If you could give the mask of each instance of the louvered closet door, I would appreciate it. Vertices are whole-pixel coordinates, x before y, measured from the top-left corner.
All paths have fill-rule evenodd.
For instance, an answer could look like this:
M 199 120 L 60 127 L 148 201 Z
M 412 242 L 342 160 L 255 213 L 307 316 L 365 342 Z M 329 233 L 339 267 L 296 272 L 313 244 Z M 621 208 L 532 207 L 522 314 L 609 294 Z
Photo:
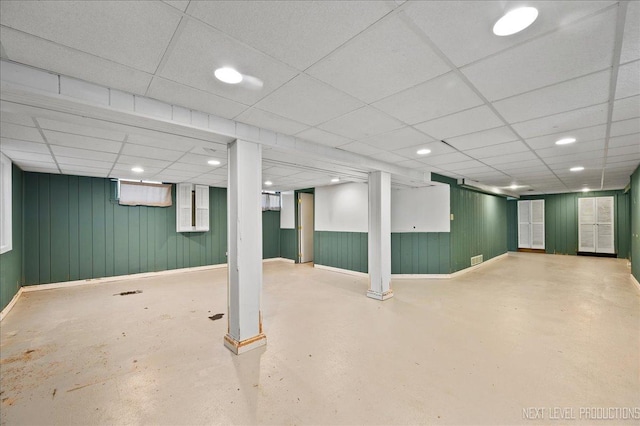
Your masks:
M 596 200 L 596 253 L 607 253 L 611 254 L 615 253 L 614 240 L 614 197 L 598 197 Z
M 579 198 L 578 212 L 579 218 L 578 224 L 579 228 L 579 247 L 578 251 L 585 252 L 596 252 L 596 205 L 595 198 L 589 197 L 587 198 Z
M 196 231 L 209 231 L 209 187 L 202 185 L 196 185 L 195 187 L 196 195 L 195 193 L 196 198 L 195 202 L 196 210 Z
M 531 241 L 530 206 L 531 201 L 518 201 L 518 248 L 531 248 Z
M 177 184 L 176 188 L 177 208 L 176 214 L 177 228 L 177 232 L 188 232 L 193 230 L 192 223 L 192 184 Z
M 545 211 L 544 200 L 531 200 L 531 248 L 536 249 L 545 249 Z

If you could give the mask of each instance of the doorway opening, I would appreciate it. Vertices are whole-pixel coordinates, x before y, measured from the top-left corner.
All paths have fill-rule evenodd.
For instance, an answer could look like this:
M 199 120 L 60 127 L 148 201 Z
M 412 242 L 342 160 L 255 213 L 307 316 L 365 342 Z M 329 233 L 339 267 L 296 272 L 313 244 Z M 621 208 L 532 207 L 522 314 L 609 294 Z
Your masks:
M 298 254 L 297 259 L 297 263 L 304 263 L 313 262 L 314 258 L 314 193 L 312 189 L 311 191 L 296 191 L 296 221 Z

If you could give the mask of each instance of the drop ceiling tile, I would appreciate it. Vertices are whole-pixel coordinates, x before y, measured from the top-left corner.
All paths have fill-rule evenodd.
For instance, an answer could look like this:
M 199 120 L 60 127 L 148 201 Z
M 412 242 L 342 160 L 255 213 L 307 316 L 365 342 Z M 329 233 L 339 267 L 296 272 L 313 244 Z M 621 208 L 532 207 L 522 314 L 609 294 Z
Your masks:
M 0 121 L 4 123 L 9 123 L 22 126 L 29 127 L 35 127 L 33 120 L 30 116 L 2 111 L 0 111 Z
M 190 0 L 163 0 L 163 2 L 168 4 L 181 11 L 182 12 L 186 11 L 188 4 L 189 6 Z
M 363 106 L 361 102 L 316 80 L 301 74 L 256 104 L 256 107 L 310 126 L 314 126 L 345 114 Z
M 44 3 L 24 2 L 2 2 L 0 23 L 5 26 L 88 53 L 147 72 L 154 73 L 181 17 L 180 13 L 155 2 L 48 2 Z
M 446 170 L 446 164 L 449 164 L 457 162 L 464 161 L 471 159 L 468 155 L 458 152 L 454 152 L 446 154 L 432 156 L 429 155 L 419 160 L 425 164 L 437 166 Z
M 105 161 L 91 160 L 83 158 L 68 157 L 62 156 L 56 156 L 56 160 L 62 169 L 76 168 L 78 166 L 84 167 L 88 169 L 91 168 L 106 169 L 108 173 L 114 163 L 109 161 Z
M 451 70 L 423 40 L 404 23 L 398 14 L 378 23 L 349 42 L 307 70 L 308 73 L 323 81 L 368 103 L 375 101 L 406 89 L 407 89 Z
M 373 154 L 381 152 L 380 148 L 376 148 L 361 142 L 352 142 L 338 147 L 339 149 L 367 156 Z
M 222 33 L 194 20 L 188 20 L 184 26 L 159 75 L 170 80 L 247 105 L 253 104 L 295 76 L 298 71 L 244 45 Z M 235 85 L 223 83 L 213 76 L 213 70 L 224 66 L 234 68 L 244 75 L 255 77 L 263 81 L 263 86 L 259 88 L 242 83 Z
M 67 133 L 78 135 L 82 135 L 102 139 L 108 139 L 120 142 L 123 140 L 126 134 L 123 132 L 103 129 L 95 126 L 87 126 L 42 118 L 38 118 L 37 120 L 40 127 L 45 130 L 53 130 L 58 132 Z
M 127 167 L 140 166 L 145 169 L 150 168 L 159 169 L 163 169 L 167 167 L 172 164 L 172 162 L 163 160 L 153 159 L 146 157 L 139 157 L 133 156 L 121 155 L 117 161 L 117 166 L 129 166 Z
M 191 153 L 188 153 L 180 158 L 178 162 L 183 163 L 197 165 L 207 165 L 207 161 L 215 157 L 212 156 L 199 155 Z M 222 166 L 227 163 L 226 155 L 222 158 L 216 157 L 220 161 Z
M 397 120 L 369 106 L 364 107 L 322 124 L 318 127 L 322 129 L 356 140 L 365 139 L 378 134 L 388 132 L 403 127 L 403 124 Z
M 221 167 L 221 165 L 217 166 L 208 165 L 206 162 L 196 165 L 197 164 L 192 164 L 176 162 L 167 167 L 167 171 L 174 172 L 187 172 L 200 174 L 210 172 L 215 168 Z
M 516 163 L 503 163 L 493 166 L 496 168 L 504 172 L 508 173 L 535 167 L 540 168 L 546 168 L 545 164 L 539 159 L 535 158 L 536 159 L 531 159 L 523 161 L 520 161 Z
M 46 144 L 42 143 L 31 142 L 4 138 L 0 138 L 0 151 L 4 152 L 7 151 L 17 151 L 38 153 L 45 154 L 50 153 L 49 149 Z
M 161 101 L 212 114 L 225 118 L 232 118 L 247 109 L 247 106 L 242 104 L 206 91 L 195 88 L 166 79 L 155 77 L 149 87 L 148 96 L 152 97 Z
M 255 108 L 249 108 L 234 118 L 234 120 L 262 128 L 290 135 L 298 133 L 309 128 L 308 126 L 280 116 Z
M 614 147 L 609 147 L 607 154 L 608 157 L 621 156 L 628 155 L 634 158 L 640 154 L 640 140 L 638 144 L 624 146 Z
M 601 104 L 536 119 L 514 124 L 513 126 L 514 130 L 523 137 L 527 138 L 558 133 L 572 130 L 606 123 L 607 119 L 607 103 Z
M 418 169 L 424 167 L 424 163 L 421 162 L 416 160 L 409 159 L 404 161 L 398 162 L 395 164 L 401 167 L 409 168 L 410 169 Z
M 3 123 L 0 127 L 0 136 L 3 138 L 43 143 L 44 142 L 37 128 L 31 127 L 22 126 L 10 123 Z
M 171 181 L 176 180 L 179 182 L 185 181 L 190 179 L 203 174 L 195 171 L 188 172 L 190 171 L 179 171 L 175 170 L 165 169 L 158 173 L 154 178 L 161 177 L 163 181 Z
M 348 138 L 341 136 L 313 127 L 296 134 L 296 137 L 312 142 L 332 147 L 341 146 L 351 141 Z
M 51 145 L 51 149 L 53 153 L 56 157 L 58 156 L 78 158 L 90 160 L 104 161 L 109 162 L 113 162 L 117 159 L 117 154 L 113 153 L 88 150 L 68 147 L 63 146 Z
M 550 157 L 546 157 L 544 160 L 546 164 L 550 165 L 559 164 L 565 164 L 578 162 L 585 161 L 601 161 L 604 155 L 604 145 L 600 149 L 589 151 L 584 152 L 564 153 L 564 155 L 558 155 Z
M 201 142 L 195 139 L 176 135 L 166 134 L 158 132 L 154 135 L 144 135 L 133 133 L 129 134 L 127 140 L 127 144 L 144 145 L 153 148 L 159 148 L 172 150 L 174 151 L 179 150 L 183 152 L 189 151 L 196 148 Z
M 481 159 L 494 156 L 529 151 L 529 148 L 525 144 L 520 141 L 515 141 L 511 142 L 504 143 L 473 149 L 463 151 L 468 155 L 474 158 Z
M 515 123 L 560 113 L 609 101 L 609 94 L 610 70 L 579 78 L 496 102 L 493 104 L 500 114 L 510 123 Z
M 612 121 L 619 121 L 634 118 L 640 117 L 640 96 L 633 96 L 627 98 L 621 99 L 614 101 L 614 105 Z
M 568 130 L 560 133 L 551 134 L 538 137 L 528 138 L 525 141 L 530 147 L 537 150 L 539 149 L 552 148 L 556 147 L 555 142 L 561 139 L 571 137 L 576 139 L 578 144 L 595 140 L 604 140 L 606 133 L 606 125 L 599 125 L 597 126 L 592 126 L 579 129 Z
M 51 166 L 47 167 L 46 165 L 40 166 L 35 166 L 29 163 L 24 163 L 16 162 L 15 164 L 19 166 L 23 171 L 30 172 L 41 173 L 56 174 L 60 174 L 60 173 L 56 166 Z
M 66 166 L 60 165 L 60 169 L 62 174 L 69 175 L 74 175 L 96 177 L 108 177 L 111 168 L 102 169 L 94 167 L 74 166 Z
M 634 60 L 640 59 L 640 43 L 637 41 L 640 40 L 640 5 L 637 1 L 626 2 L 628 4 L 623 35 L 623 43 L 622 45 L 620 62 L 625 63 Z
M 476 148 L 499 144 L 507 142 L 515 141 L 519 138 L 507 126 L 491 129 L 452 138 L 445 141 L 457 149 L 464 151 Z
M 2 152 L 12 160 L 17 161 L 41 162 L 46 163 L 54 163 L 53 159 L 50 153 L 39 153 L 20 151 L 7 150 Z
M 137 157 L 149 158 L 154 159 L 170 161 L 175 161 L 179 159 L 184 153 L 179 151 L 169 150 L 158 148 L 150 149 L 146 146 L 127 143 L 122 150 L 122 155 L 127 155 Z
M 472 2 L 468 1 L 460 2 L 443 1 L 433 2 L 414 2 L 404 9 L 406 13 L 458 67 L 503 50 L 523 43 L 555 28 L 566 27 L 565 23 L 573 21 L 615 3 L 610 1 L 568 1 L 536 2 L 535 6 L 539 9 L 540 14 L 538 20 L 526 30 L 508 37 L 496 37 L 491 30 L 494 23 L 512 7 L 512 3 L 500 2 Z
M 609 148 L 615 148 L 625 146 L 636 146 L 640 145 L 640 134 L 636 133 L 637 134 L 632 134 L 623 136 L 615 137 L 610 138 L 609 143 Z
M 612 62 L 616 16 L 616 8 L 611 8 L 599 14 L 539 38 L 534 39 L 515 48 L 490 57 L 463 68 L 463 72 L 488 100 L 493 101 L 554 84 L 590 73 L 609 68 Z
M 594 151 L 602 152 L 605 144 L 603 139 L 599 140 L 584 142 L 578 142 L 568 145 L 563 145 L 559 146 L 553 145 L 552 147 L 536 150 L 536 153 L 543 159 L 560 156 L 573 155 L 580 153 Z
M 452 72 L 381 100 L 372 105 L 377 108 L 409 124 L 419 123 L 483 104 L 482 100 L 457 76 Z
M 613 157 L 608 159 L 606 165 L 607 169 L 622 169 L 627 170 L 632 167 L 634 171 L 640 163 L 639 159 L 625 159 L 623 155 L 623 157 Z
M 421 143 L 417 145 L 405 148 L 394 150 L 395 153 L 408 158 L 413 158 L 422 161 L 426 159 L 444 154 L 455 153 L 456 150 L 445 144 L 439 141 L 433 141 L 431 142 Z M 426 155 L 420 155 L 416 153 L 420 149 L 428 149 L 432 152 Z
M 0 37 L 7 52 L 8 58 L 14 61 L 35 67 L 70 76 L 104 86 L 143 95 L 151 80 L 152 75 L 93 55 L 69 48 L 23 33 L 4 27 L 0 27 Z
M 610 136 L 619 136 L 632 134 L 640 132 L 640 118 L 635 118 L 631 119 L 621 121 L 612 122 L 610 132 Z
M 476 160 L 469 159 L 459 162 L 451 163 L 441 166 L 448 171 L 452 171 L 458 173 L 464 174 L 472 171 L 479 172 L 488 172 L 495 173 L 496 171 Z
M 475 132 L 488 129 L 499 127 L 505 124 L 492 111 L 489 107 L 483 105 L 478 107 L 432 120 L 423 123 L 417 124 L 414 127 L 425 132 L 435 138 L 440 140 Z
M 386 151 L 396 151 L 403 148 L 412 147 L 418 145 L 426 145 L 434 141 L 434 140 L 410 127 L 403 127 L 403 128 L 395 130 L 369 138 L 361 140 L 361 142 Z
M 620 66 L 618 72 L 618 78 L 616 88 L 616 99 L 624 98 L 640 94 L 640 60 L 623 65 Z
M 101 151 L 114 153 L 118 153 L 123 143 L 111 140 L 95 138 L 86 136 L 47 130 L 42 131 L 50 144 L 97 151 Z
M 385 152 L 381 152 L 369 155 L 372 158 L 381 161 L 389 163 L 395 163 L 405 161 L 409 158 L 393 152 L 383 151 Z M 414 153 L 415 155 L 415 150 Z
M 530 160 L 536 159 L 535 155 L 531 152 L 518 152 L 520 153 L 509 154 L 497 156 L 492 157 L 483 159 L 483 163 L 484 162 L 490 165 L 495 166 L 502 164 L 509 163 L 518 163 Z
M 232 1 L 234 2 L 192 2 L 188 13 L 206 22 L 240 40 L 274 57 L 303 70 L 319 60 L 381 18 L 392 9 L 386 2 L 327 2 L 321 1 L 281 2 Z

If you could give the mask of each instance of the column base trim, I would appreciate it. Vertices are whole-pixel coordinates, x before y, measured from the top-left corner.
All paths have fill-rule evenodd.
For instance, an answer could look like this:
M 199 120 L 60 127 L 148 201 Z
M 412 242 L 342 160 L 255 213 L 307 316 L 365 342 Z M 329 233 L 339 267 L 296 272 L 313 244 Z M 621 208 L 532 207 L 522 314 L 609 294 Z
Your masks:
M 236 340 L 228 334 L 224 336 L 224 346 L 235 354 L 238 355 L 257 348 L 267 344 L 266 334 L 260 333 L 258 335 L 242 341 L 238 341 Z
M 367 297 L 382 301 L 392 298 L 394 295 L 393 290 L 390 289 L 382 293 L 376 291 L 370 290 L 367 291 Z

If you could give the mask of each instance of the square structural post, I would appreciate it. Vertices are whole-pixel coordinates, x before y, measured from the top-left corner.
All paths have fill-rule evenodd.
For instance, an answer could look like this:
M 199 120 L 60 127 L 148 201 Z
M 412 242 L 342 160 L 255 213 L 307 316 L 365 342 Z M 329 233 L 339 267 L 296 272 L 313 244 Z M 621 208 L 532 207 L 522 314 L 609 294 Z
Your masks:
M 262 283 L 262 248 L 261 185 L 262 153 L 261 145 L 241 140 L 237 140 L 228 146 L 228 178 L 227 201 L 228 253 L 228 332 L 224 339 L 225 346 L 233 352 L 239 354 L 266 344 L 266 337 L 263 332 L 260 307 Z
M 366 296 L 379 300 L 384 300 L 393 297 L 393 292 L 390 288 L 391 274 L 391 204 L 390 173 L 377 171 L 369 173 L 368 187 L 369 191 L 368 206 L 369 215 L 368 244 L 368 269 L 370 286 Z

